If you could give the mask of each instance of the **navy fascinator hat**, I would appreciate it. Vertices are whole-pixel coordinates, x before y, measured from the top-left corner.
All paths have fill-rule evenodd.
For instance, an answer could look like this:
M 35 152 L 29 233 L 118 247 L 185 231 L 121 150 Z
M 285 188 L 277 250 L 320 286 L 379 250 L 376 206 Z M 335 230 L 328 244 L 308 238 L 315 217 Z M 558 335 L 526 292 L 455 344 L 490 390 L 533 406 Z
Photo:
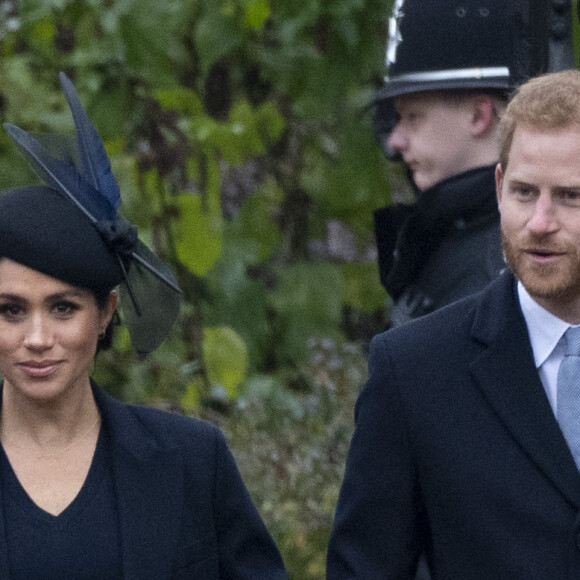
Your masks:
M 76 141 L 60 135 L 33 136 L 13 125 L 3 126 L 46 185 L 22 187 L 0 193 L 0 255 L 48 275 L 99 294 L 118 287 L 121 318 L 129 331 L 133 348 L 140 355 L 148 354 L 157 348 L 172 327 L 179 313 L 181 293 L 173 272 L 139 240 L 136 227 L 117 213 L 121 203 L 120 191 L 114 176 L 102 141 L 83 108 L 73 85 L 64 73 L 60 73 L 60 80 L 75 123 Z

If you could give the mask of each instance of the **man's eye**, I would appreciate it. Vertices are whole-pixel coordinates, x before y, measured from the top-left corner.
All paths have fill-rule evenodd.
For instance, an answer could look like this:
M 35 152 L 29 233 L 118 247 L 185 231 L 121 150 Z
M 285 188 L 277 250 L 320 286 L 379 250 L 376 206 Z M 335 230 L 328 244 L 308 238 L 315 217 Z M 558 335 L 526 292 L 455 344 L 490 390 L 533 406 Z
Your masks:
M 512 188 L 512 190 L 513 194 L 520 198 L 527 198 L 531 197 L 534 193 L 534 192 L 533 188 L 523 185 L 517 185 Z
M 558 195 L 556 199 L 562 203 L 566 205 L 575 207 L 580 206 L 580 191 L 572 190 L 567 190 L 562 192 Z

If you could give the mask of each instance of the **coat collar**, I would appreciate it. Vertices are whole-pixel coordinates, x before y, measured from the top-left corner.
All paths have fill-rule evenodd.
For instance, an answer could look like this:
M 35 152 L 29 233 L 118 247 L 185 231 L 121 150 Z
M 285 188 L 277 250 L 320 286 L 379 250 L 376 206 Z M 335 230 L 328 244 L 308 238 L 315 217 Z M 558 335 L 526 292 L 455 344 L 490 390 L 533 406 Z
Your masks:
M 160 446 L 157 440 L 141 423 L 130 406 L 120 403 L 93 385 L 93 392 L 105 425 L 110 435 L 114 477 L 118 508 L 124 580 L 166 580 L 171 578 L 171 569 L 176 548 L 182 515 L 183 485 L 183 468 L 180 454 L 177 449 L 173 450 Z M 4 533 L 5 525 L 2 507 L 2 490 L 0 485 L 0 578 L 9 579 L 6 538 Z M 0 405 L 1 401 L 1 387 L 0 383 Z
M 124 580 L 156 580 L 170 578 L 173 558 L 176 548 L 182 515 L 183 483 L 183 465 L 178 449 L 169 450 L 165 447 L 161 447 L 155 437 L 146 430 L 130 407 L 120 403 L 94 386 L 95 398 L 110 434 L 114 476 L 117 499 L 122 547 Z
M 470 367 L 472 374 L 490 405 L 506 428 L 535 464 L 572 505 L 580 508 L 580 475 L 553 413 L 535 367 L 526 325 L 518 302 L 515 280 L 508 272 L 489 286 L 480 296 L 472 329 L 472 337 L 487 347 L 480 356 L 473 361 Z
M 454 235 L 464 236 L 475 229 L 499 220 L 495 190 L 495 165 L 475 168 L 450 177 L 436 184 L 419 195 L 416 203 L 410 206 L 398 204 L 374 211 L 375 232 L 381 281 L 390 295 L 396 300 L 401 296 L 405 289 L 423 268 L 443 240 Z

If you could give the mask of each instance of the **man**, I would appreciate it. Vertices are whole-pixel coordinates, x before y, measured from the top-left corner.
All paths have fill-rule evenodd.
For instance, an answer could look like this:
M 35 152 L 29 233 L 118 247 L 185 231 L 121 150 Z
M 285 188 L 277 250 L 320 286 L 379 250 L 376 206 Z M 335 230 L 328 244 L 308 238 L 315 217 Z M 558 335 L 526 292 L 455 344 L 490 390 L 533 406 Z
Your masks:
M 375 119 L 380 139 L 389 155 L 403 159 L 418 196 L 414 205 L 392 205 L 375 212 L 375 226 L 381 281 L 392 298 L 391 325 L 398 326 L 481 289 L 498 276 L 505 266 L 501 253 L 498 215 L 494 189 L 494 167 L 497 161 L 496 135 L 499 114 L 503 111 L 509 93 L 522 79 L 532 75 L 545 64 L 533 59 L 529 31 L 524 19 L 526 3 L 500 0 L 399 0 L 395 2 L 387 50 L 388 77 L 375 99 Z
M 500 162 L 495 170 L 503 246 L 509 269 L 482 292 L 409 324 L 376 336 L 371 345 L 368 380 L 357 402 L 355 429 L 328 553 L 328 580 L 412 579 L 420 553 L 425 552 L 434 578 L 441 580 L 536 580 L 580 578 L 580 367 L 566 348 L 574 343 L 574 326 L 580 324 L 580 70 L 543 75 L 524 84 L 509 105 L 500 125 Z M 566 378 L 575 363 L 576 371 Z

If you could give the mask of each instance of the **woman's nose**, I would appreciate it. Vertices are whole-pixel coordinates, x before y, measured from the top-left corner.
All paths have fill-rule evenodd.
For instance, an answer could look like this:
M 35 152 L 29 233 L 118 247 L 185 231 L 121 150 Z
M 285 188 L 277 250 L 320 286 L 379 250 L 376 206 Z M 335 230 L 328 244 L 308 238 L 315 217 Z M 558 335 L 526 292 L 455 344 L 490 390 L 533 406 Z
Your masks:
M 54 339 L 52 326 L 43 315 L 37 314 L 39 315 L 33 315 L 29 320 L 24 341 L 25 347 L 36 350 L 42 350 L 50 348 L 54 343 Z

